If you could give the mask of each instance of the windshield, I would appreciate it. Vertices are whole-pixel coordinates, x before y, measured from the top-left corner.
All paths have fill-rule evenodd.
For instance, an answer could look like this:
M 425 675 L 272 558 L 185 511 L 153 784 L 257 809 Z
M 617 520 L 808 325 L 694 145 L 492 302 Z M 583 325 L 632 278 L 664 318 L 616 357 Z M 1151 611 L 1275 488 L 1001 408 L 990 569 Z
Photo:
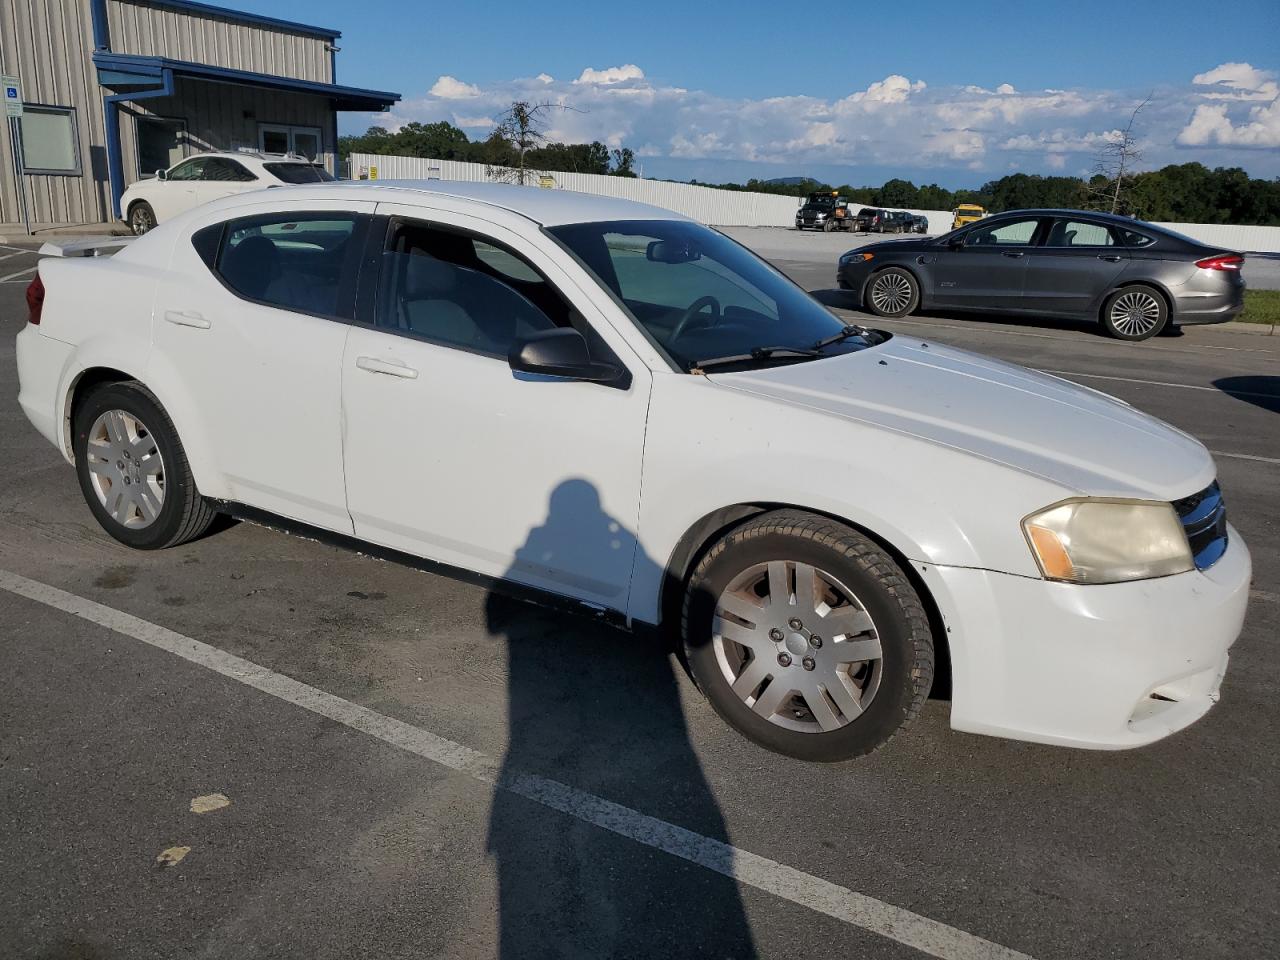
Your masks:
M 835 198 L 828 196 L 809 196 L 806 206 L 814 206 L 829 207 L 835 205 Z
M 762 351 L 778 348 L 810 351 L 817 342 L 840 334 L 845 324 L 775 269 L 741 245 L 702 225 L 673 219 L 584 223 L 551 227 L 547 231 L 564 244 L 626 308 L 636 322 L 685 371 L 704 359 L 759 353 L 755 363 L 811 359 L 813 357 L 766 357 Z M 825 349 L 824 356 L 869 346 L 869 340 L 856 335 Z
M 291 184 L 304 184 L 335 181 L 334 177 L 320 165 L 307 163 L 286 163 L 277 162 L 264 164 L 265 170 L 283 182 Z

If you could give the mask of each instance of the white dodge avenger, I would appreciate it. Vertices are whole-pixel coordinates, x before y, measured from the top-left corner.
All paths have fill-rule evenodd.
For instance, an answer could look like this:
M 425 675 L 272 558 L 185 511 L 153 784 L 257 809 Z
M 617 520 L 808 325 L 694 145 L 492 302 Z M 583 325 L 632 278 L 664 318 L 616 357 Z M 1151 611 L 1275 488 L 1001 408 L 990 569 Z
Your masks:
M 917 714 L 937 677 L 949 686 L 954 729 L 1076 747 L 1123 748 L 1147 744 L 1191 724 L 1214 704 L 1245 610 L 1251 573 L 1248 549 L 1227 520 L 1211 457 L 1197 440 L 1108 396 L 1038 373 L 917 338 L 846 325 L 772 267 L 724 235 L 667 211 L 622 200 L 493 184 L 384 182 L 291 187 L 215 201 L 165 223 L 110 256 L 44 259 L 29 292 L 30 322 L 17 337 L 21 406 L 36 428 L 74 464 L 88 508 L 111 537 L 140 550 L 172 546 L 202 535 L 218 511 L 373 545 L 382 553 L 539 597 L 552 596 L 632 628 L 664 626 L 681 635 L 691 674 L 722 718 L 756 743 L 792 757 L 832 762 L 875 750 Z

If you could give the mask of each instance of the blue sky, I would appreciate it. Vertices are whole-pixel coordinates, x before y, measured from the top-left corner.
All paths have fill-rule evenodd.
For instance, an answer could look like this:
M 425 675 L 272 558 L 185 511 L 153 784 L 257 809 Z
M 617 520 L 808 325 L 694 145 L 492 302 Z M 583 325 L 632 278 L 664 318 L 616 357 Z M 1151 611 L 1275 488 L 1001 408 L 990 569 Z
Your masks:
M 477 138 L 504 101 L 531 96 L 565 102 L 586 113 L 564 112 L 552 133 L 630 146 L 642 154 L 646 175 L 709 179 L 806 173 L 860 184 L 895 175 L 954 186 L 973 184 L 1017 169 L 1041 173 L 1081 173 L 1091 166 L 1093 152 L 1148 92 L 1156 94 L 1139 123 L 1148 167 L 1196 159 L 1209 165 L 1241 165 L 1258 176 L 1280 176 L 1280 112 L 1275 83 L 1280 66 L 1280 2 L 1007 2 L 825 3 L 668 3 L 580 5 L 547 3 L 419 4 L 310 0 L 303 19 L 342 30 L 339 82 L 401 91 L 405 99 L 382 124 L 450 118 Z M 299 5 L 273 0 L 245 6 L 272 15 L 298 19 Z M 343 132 L 360 131 L 376 118 L 345 114 Z

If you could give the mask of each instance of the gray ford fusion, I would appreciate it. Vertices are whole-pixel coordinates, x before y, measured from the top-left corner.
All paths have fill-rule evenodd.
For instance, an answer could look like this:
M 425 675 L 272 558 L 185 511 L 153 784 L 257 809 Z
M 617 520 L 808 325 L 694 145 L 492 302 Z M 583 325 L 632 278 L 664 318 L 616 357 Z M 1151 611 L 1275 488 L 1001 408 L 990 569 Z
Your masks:
M 1231 321 L 1243 308 L 1243 254 L 1204 244 L 1171 230 L 1131 218 L 1095 212 L 1047 209 L 1012 211 L 985 218 L 937 238 L 883 241 L 854 249 L 840 257 L 837 276 L 840 288 L 854 293 L 859 303 L 881 317 L 903 317 L 919 309 L 962 310 L 1081 319 L 1099 322 L 1110 336 L 1132 341 L 1149 339 L 1168 327 Z

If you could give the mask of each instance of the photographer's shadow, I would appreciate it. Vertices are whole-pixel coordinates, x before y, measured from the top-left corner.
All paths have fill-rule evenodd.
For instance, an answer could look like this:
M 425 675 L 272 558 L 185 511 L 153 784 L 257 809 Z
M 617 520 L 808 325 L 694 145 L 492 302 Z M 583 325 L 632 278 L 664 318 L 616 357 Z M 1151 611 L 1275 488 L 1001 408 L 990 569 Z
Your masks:
M 487 629 L 508 642 L 509 740 L 500 780 L 532 772 L 728 843 L 724 820 L 689 742 L 677 684 L 678 662 L 662 642 L 626 634 L 603 624 L 490 594 L 486 602 Z M 499 788 L 494 798 L 487 843 L 498 870 L 501 956 L 505 958 L 695 956 L 754 957 L 755 949 L 737 885 L 731 879 Z M 585 480 L 565 480 L 551 495 L 546 521 L 530 532 L 511 569 L 514 576 L 534 568 L 555 569 L 559 558 L 571 555 L 575 569 L 597 556 L 603 561 L 618 550 L 636 554 L 638 563 L 652 563 L 639 548 L 633 532 L 602 510 L 597 490 Z

